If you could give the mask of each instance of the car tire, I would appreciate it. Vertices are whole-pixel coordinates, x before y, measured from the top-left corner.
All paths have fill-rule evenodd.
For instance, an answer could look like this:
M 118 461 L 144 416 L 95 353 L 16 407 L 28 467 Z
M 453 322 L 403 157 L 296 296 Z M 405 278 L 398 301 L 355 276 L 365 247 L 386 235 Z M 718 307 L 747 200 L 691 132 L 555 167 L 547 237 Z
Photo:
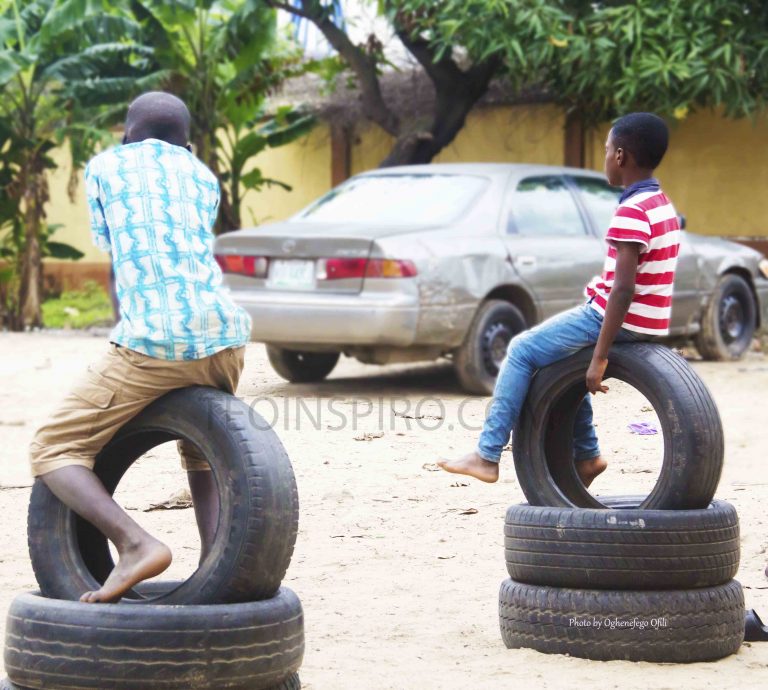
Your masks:
M 513 337 L 527 328 L 525 318 L 520 310 L 514 305 L 502 300 L 488 300 L 482 304 L 476 313 L 463 343 L 454 354 L 454 368 L 460 384 L 465 391 L 478 395 L 492 395 L 499 368 L 505 357 L 509 343 Z
M 722 425 L 714 400 L 703 382 L 682 356 L 661 345 L 643 342 L 613 345 L 604 379 L 615 378 L 626 382 L 644 395 L 657 412 L 664 438 L 664 456 L 660 474 L 651 492 L 638 506 L 644 509 L 687 510 L 707 508 L 713 497 L 723 468 L 724 442 Z M 518 481 L 530 505 L 558 507 L 607 508 L 607 504 L 590 494 L 579 479 L 573 459 L 572 431 L 577 409 L 586 393 L 585 376 L 592 357 L 593 348 L 588 348 L 538 371 L 534 377 L 513 436 L 513 454 Z
M 606 501 L 613 510 L 539 507 L 525 504 L 511 506 L 507 511 L 505 523 L 505 554 L 508 573 L 513 580 L 529 584 L 582 589 L 612 589 L 616 590 L 685 589 L 716 586 L 728 582 L 735 576 L 739 566 L 739 523 L 735 507 L 724 501 L 713 501 L 707 509 L 676 511 L 636 509 L 643 497 L 617 498 Z
M 297 673 L 293 673 L 283 681 L 276 685 L 269 686 L 263 690 L 301 690 L 301 683 L 299 675 Z M 13 683 L 7 678 L 0 681 L 0 690 L 33 690 L 28 688 L 24 688 Z M 250 686 L 248 690 L 252 690 Z
M 745 279 L 735 274 L 725 274 L 719 281 L 703 313 L 700 332 L 695 336 L 694 343 L 701 356 L 707 360 L 723 361 L 740 359 L 749 350 L 756 328 L 757 308 L 752 290 Z
M 10 681 L 17 686 L 64 690 L 90 688 L 120 690 L 186 690 L 196 688 L 227 688 L 231 690 L 287 690 L 297 687 L 294 676 L 300 667 L 304 651 L 303 611 L 298 598 L 291 590 L 282 587 L 273 598 L 236 604 L 175 606 L 152 605 L 139 607 L 125 604 L 89 604 L 45 598 L 36 594 L 21 594 L 11 603 L 6 631 L 5 665 Z
M 745 610 L 742 586 L 736 580 L 714 587 L 684 590 L 640 591 L 616 591 L 572 589 L 532 585 L 506 580 L 501 585 L 499 600 L 501 636 L 507 648 L 528 648 L 547 653 L 562 654 L 594 660 L 617 660 L 682 663 L 720 659 L 736 652 L 744 640 Z
M 326 378 L 334 369 L 340 358 L 340 353 L 304 352 L 275 347 L 271 345 L 266 345 L 267 353 L 270 364 L 279 376 L 292 383 L 307 383 L 318 382 Z
M 218 486 L 221 507 L 218 528 L 209 554 L 189 579 L 159 596 L 145 600 L 133 590 L 126 597 L 154 604 L 221 604 L 270 598 L 278 589 L 290 562 L 298 529 L 298 499 L 295 478 L 288 456 L 277 435 L 255 411 L 235 397 L 206 386 L 175 390 L 158 399 L 119 431 L 96 458 L 94 472 L 112 494 L 126 471 L 146 450 L 179 437 L 194 443 L 210 463 Z M 99 588 L 114 566 L 106 537 L 59 501 L 39 479 L 33 486 L 28 515 L 28 542 L 33 568 L 43 595 L 55 599 L 78 600 L 83 592 Z

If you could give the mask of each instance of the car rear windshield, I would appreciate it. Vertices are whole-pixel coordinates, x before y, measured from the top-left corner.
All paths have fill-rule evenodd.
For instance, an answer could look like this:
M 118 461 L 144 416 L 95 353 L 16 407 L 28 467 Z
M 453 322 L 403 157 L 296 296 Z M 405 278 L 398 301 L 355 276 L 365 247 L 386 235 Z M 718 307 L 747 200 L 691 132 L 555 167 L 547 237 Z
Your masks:
M 368 175 L 353 179 L 333 190 L 296 216 L 294 220 L 309 222 L 374 222 L 378 224 L 439 224 L 452 221 L 464 213 L 489 182 L 486 178 L 467 175 L 404 174 L 400 175 Z

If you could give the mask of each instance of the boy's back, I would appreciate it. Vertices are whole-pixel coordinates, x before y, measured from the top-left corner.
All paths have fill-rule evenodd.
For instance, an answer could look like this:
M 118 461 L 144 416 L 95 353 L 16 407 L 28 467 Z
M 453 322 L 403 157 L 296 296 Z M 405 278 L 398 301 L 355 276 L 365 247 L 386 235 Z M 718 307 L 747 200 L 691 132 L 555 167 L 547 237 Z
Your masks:
M 250 333 L 250 319 L 243 310 L 235 306 L 221 286 L 222 276 L 212 254 L 213 228 L 219 203 L 219 184 L 210 170 L 185 148 L 156 139 L 122 145 L 99 154 L 87 166 L 85 177 L 95 243 L 112 255 L 121 319 L 111 336 L 112 342 L 159 359 L 198 359 L 246 342 Z

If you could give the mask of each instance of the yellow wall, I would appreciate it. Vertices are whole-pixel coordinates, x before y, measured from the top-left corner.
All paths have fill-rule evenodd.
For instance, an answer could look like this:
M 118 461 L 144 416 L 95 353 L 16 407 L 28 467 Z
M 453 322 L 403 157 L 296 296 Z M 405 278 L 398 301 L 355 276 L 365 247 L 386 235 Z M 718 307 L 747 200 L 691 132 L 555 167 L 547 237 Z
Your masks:
M 331 185 L 331 163 L 330 128 L 324 124 L 315 127 L 307 136 L 288 145 L 275 149 L 268 149 L 253 159 L 253 166 L 260 168 L 263 176 L 278 180 L 291 186 L 293 191 L 287 191 L 277 186 L 267 187 L 258 192 L 249 192 L 245 197 L 242 221 L 244 227 L 284 219 L 296 213 L 327 191 Z
M 731 236 L 768 236 L 768 225 L 761 212 L 761 191 L 768 187 L 768 166 L 763 162 L 764 151 L 768 150 L 768 116 L 752 120 L 728 120 L 713 112 L 694 113 L 673 127 L 670 150 L 659 171 L 659 177 L 681 213 L 687 216 L 689 229 L 700 233 Z M 435 162 L 525 162 L 559 165 L 564 161 L 563 114 L 551 105 L 533 105 L 476 110 L 471 116 L 455 141 L 438 156 Z M 253 161 L 264 174 L 293 186 L 291 193 L 276 187 L 248 193 L 242 219 L 245 226 L 284 219 L 295 213 L 329 189 L 331 184 L 331 155 L 330 132 L 328 125 L 319 125 L 308 136 L 287 146 L 264 152 Z M 91 245 L 87 214 L 81 180 L 75 205 L 69 202 L 66 191 L 69 170 L 66 155 L 59 150 L 54 156 L 62 165 L 51 177 L 51 201 L 48 211 L 49 222 L 65 224 L 55 238 L 72 244 L 87 254 L 83 261 L 106 261 L 107 257 Z M 354 136 L 350 161 L 353 174 L 376 167 L 388 153 L 392 140 L 377 127 L 364 127 Z M 587 166 L 601 170 L 607 126 L 587 135 Z
M 534 105 L 530 106 L 508 107 L 479 110 L 469 116 L 467 124 L 459 133 L 454 141 L 439 154 L 435 161 L 442 163 L 465 162 L 507 162 L 561 165 L 563 161 L 564 141 L 564 117 L 558 108 L 550 105 Z
M 436 157 L 435 162 L 440 163 L 471 162 L 523 162 L 556 165 L 562 164 L 564 144 L 563 115 L 556 107 L 549 105 L 528 106 L 479 109 L 470 115 L 464 128 L 460 131 L 455 140 Z M 351 170 L 354 175 L 377 167 L 389 152 L 393 139 L 378 127 L 367 126 L 354 136 L 351 159 Z
M 768 148 L 768 117 L 734 120 L 725 118 L 712 110 L 691 114 L 687 119 L 672 126 L 669 151 L 658 171 L 659 179 L 680 213 L 686 216 L 688 230 L 708 235 L 768 237 L 768 223 L 762 213 L 761 204 L 763 190 L 768 189 L 768 167 L 765 163 L 765 152 Z M 602 169 L 604 156 L 604 143 L 609 127 L 607 126 L 593 134 L 591 143 L 592 159 L 587 161 L 591 168 Z
M 64 149 L 53 150 L 52 156 L 58 166 L 51 174 L 49 181 L 50 202 L 47 208 L 47 223 L 52 224 L 59 224 L 63 225 L 52 238 L 56 241 L 71 244 L 85 254 L 81 262 L 104 262 L 109 260 L 108 255 L 95 247 L 91 241 L 89 220 L 81 171 L 78 176 L 78 184 L 75 192 L 74 203 L 70 202 L 67 190 L 71 167 L 68 152 Z

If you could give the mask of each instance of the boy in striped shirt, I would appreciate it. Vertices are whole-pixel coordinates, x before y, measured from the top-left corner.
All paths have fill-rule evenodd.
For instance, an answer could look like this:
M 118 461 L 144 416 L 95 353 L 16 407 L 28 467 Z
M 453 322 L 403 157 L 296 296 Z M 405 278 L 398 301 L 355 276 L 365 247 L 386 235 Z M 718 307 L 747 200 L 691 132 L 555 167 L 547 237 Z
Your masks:
M 606 140 L 605 174 L 610 184 L 625 189 L 606 236 L 608 247 L 603 274 L 593 279 L 586 288 L 587 303 L 555 316 L 512 340 L 497 379 L 492 405 L 476 450 L 456 460 L 442 460 L 437 463 L 448 472 L 467 475 L 488 482 L 498 481 L 500 455 L 516 423 L 532 377 L 537 370 L 594 345 L 594 352 L 586 377 L 586 386 L 590 394 L 608 391 L 602 382 L 608 363 L 609 350 L 614 342 L 629 342 L 668 334 L 674 277 L 679 247 L 679 225 L 676 211 L 653 175 L 667 150 L 669 133 L 664 120 L 650 113 L 632 113 L 616 121 Z M 577 415 L 574 428 L 574 458 L 581 481 L 587 486 L 608 466 L 601 457 L 593 424 L 590 395 L 586 395 Z

